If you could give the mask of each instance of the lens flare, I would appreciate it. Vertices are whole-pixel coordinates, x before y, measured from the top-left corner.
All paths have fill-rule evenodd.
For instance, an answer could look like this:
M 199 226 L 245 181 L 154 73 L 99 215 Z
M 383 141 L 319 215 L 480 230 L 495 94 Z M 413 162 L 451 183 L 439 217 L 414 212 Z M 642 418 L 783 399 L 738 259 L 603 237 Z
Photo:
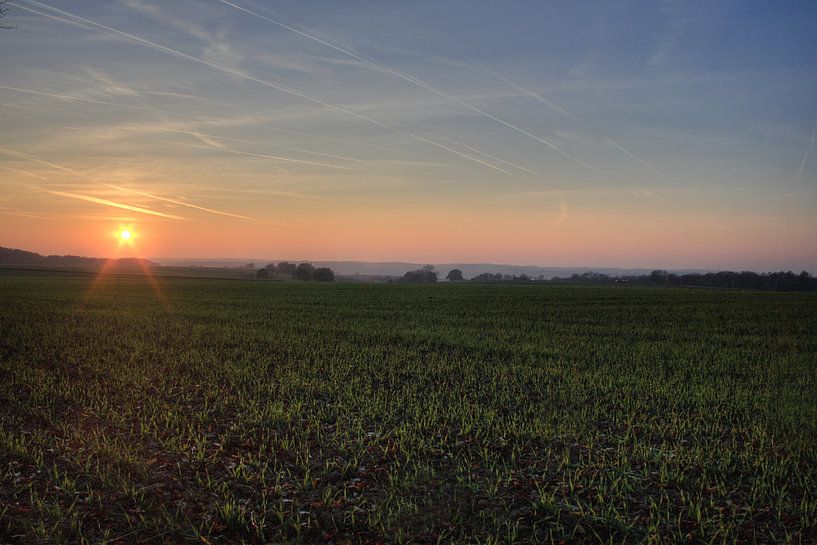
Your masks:
M 159 302 L 166 311 L 171 311 L 170 307 L 157 278 L 151 262 L 145 258 L 138 244 L 144 233 L 136 230 L 133 224 L 125 225 L 121 224 L 109 234 L 117 241 L 116 246 L 111 251 L 108 258 L 101 264 L 93 281 L 86 292 L 85 301 L 89 299 L 101 284 L 111 277 L 124 274 L 142 274 L 147 279 Z

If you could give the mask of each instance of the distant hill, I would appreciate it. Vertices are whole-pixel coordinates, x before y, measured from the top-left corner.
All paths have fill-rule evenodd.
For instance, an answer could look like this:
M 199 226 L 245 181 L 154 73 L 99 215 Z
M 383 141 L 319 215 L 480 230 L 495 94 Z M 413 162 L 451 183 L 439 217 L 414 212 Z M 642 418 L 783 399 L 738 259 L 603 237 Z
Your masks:
M 97 270 L 110 260 L 106 259 L 69 255 L 50 255 L 46 256 L 33 252 L 13 248 L 0 247 L 0 265 L 24 267 L 26 266 L 56 268 L 66 268 L 74 270 Z M 140 270 L 145 266 L 149 267 L 153 265 L 149 260 L 134 258 L 114 259 L 116 270 L 136 269 Z
M 443 277 L 450 270 L 456 268 L 461 270 L 465 278 L 472 278 L 484 273 L 497 274 L 520 275 L 524 274 L 534 278 L 541 276 L 545 279 L 564 277 L 591 272 L 601 273 L 610 276 L 637 276 L 649 274 L 653 269 L 639 268 L 578 267 L 546 267 L 531 265 L 520 265 L 481 263 L 438 263 L 433 264 Z M 393 262 L 336 261 L 310 261 L 314 266 L 331 268 L 336 274 L 346 277 L 358 276 L 363 277 L 401 277 L 405 272 L 423 267 L 427 263 Z M 287 261 L 297 263 L 309 260 L 295 259 L 191 259 L 153 258 L 156 262 L 163 265 L 205 267 L 235 267 L 254 262 L 259 268 L 271 262 Z M 671 270 L 676 274 L 704 273 L 712 271 L 696 269 Z
M 474 279 L 478 282 L 542 282 L 582 284 L 618 284 L 675 286 L 786 291 L 817 291 L 817 280 L 805 271 L 798 274 L 783 271 L 766 273 L 695 270 L 661 270 L 596 267 L 548 267 L 482 263 L 442 263 L 434 265 L 443 280 L 449 270 L 456 268 L 461 270 L 465 279 Z M 162 259 L 158 262 L 135 258 L 117 259 L 113 260 L 69 255 L 43 255 L 23 250 L 0 247 L 0 267 L 13 268 L 37 268 L 92 272 L 100 271 L 104 265 L 106 272 L 131 274 L 147 272 L 151 275 L 214 278 L 256 279 L 257 271 L 272 262 L 301 263 L 308 260 L 224 259 Z M 339 280 L 358 282 L 387 282 L 400 279 L 406 272 L 422 268 L 424 264 L 404 262 L 310 261 L 313 266 L 330 268 Z

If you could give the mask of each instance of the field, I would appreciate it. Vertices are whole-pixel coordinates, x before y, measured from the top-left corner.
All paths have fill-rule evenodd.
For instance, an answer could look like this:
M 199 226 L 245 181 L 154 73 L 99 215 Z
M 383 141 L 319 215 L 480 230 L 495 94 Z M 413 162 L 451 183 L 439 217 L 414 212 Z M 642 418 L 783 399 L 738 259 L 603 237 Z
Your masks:
M 110 277 L 99 282 L 81 274 L 35 274 L 17 271 L 0 273 L 0 543 L 260 543 L 817 543 L 817 296 L 802 294 L 679 289 L 476 284 L 435 285 L 333 284 L 170 278 Z

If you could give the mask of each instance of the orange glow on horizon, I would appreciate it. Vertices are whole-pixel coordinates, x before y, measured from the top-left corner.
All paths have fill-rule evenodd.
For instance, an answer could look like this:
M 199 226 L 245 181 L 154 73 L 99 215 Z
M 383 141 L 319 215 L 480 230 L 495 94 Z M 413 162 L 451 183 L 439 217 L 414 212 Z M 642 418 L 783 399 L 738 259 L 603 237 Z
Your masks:
M 751 269 L 808 268 L 814 262 L 813 233 L 806 221 L 793 218 L 784 230 L 765 232 L 759 227 L 747 225 L 747 218 L 704 212 L 689 214 L 681 210 L 665 211 L 635 209 L 587 210 L 568 205 L 564 216 L 556 202 L 543 211 L 537 202 L 515 202 L 478 213 L 466 208 L 449 213 L 440 205 L 402 211 L 398 208 L 364 210 L 354 206 L 282 209 L 275 216 L 254 222 L 205 218 L 196 221 L 174 222 L 151 218 L 89 216 L 55 226 L 55 222 L 0 215 L 1 246 L 24 248 L 44 254 L 71 254 L 111 258 L 143 258 L 161 262 L 163 258 L 231 258 L 252 261 L 404 261 L 414 263 L 443 263 L 484 262 L 554 266 Z M 783 232 L 787 234 L 787 245 L 778 244 Z M 28 229 L 12 229 L 21 222 L 32 227 Z M 132 235 L 125 241 L 120 234 L 128 230 Z
M 170 307 L 151 266 L 144 255 L 135 244 L 136 232 L 133 225 L 121 226 L 113 233 L 118 242 L 111 255 L 107 258 L 99 269 L 85 296 L 86 302 L 105 279 L 111 275 L 119 273 L 133 274 L 132 265 L 135 265 L 148 281 L 158 301 L 166 311 L 170 311 Z M 122 256 L 121 251 L 126 245 L 133 256 Z M 133 263 L 120 264 L 120 259 L 128 259 L 129 257 L 134 258 Z

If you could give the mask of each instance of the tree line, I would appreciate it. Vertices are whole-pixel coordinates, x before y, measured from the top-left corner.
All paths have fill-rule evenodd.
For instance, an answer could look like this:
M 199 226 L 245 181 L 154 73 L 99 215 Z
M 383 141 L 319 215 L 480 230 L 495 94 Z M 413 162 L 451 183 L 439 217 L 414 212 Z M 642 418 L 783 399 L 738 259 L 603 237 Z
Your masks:
M 595 272 L 577 273 L 565 278 L 557 277 L 547 279 L 543 276 L 532 277 L 526 274 L 514 275 L 499 273 L 481 273 L 467 281 L 474 282 L 546 283 L 553 284 L 622 284 L 691 287 L 702 287 L 728 289 L 743 289 L 777 291 L 817 291 L 817 279 L 805 270 L 798 274 L 791 271 L 784 272 L 760 273 L 748 271 L 739 272 L 725 271 L 705 273 L 676 274 L 663 270 L 654 270 L 648 275 L 612 276 Z M 403 283 L 436 283 L 440 275 L 431 264 L 421 268 L 409 271 L 395 281 Z M 460 269 L 452 269 L 446 276 L 446 280 L 453 282 L 466 281 Z
M 698 274 L 676 274 L 661 270 L 654 270 L 651 274 L 634 278 L 635 282 L 659 285 L 692 286 L 725 288 L 730 289 L 743 289 L 785 291 L 817 291 L 817 279 L 805 270 L 798 274 L 791 271 L 781 271 L 761 274 L 749 271 L 738 272 L 726 271 Z
M 662 270 L 654 270 L 648 275 L 615 277 L 593 272 L 573 275 L 567 278 L 553 278 L 548 282 L 555 283 L 609 284 L 627 284 L 660 286 L 701 287 L 725 289 L 743 289 L 773 291 L 817 291 L 817 279 L 805 270 L 798 274 L 791 271 L 783 271 L 767 273 L 722 271 L 717 272 L 677 274 Z
M 315 267 L 310 263 L 306 262 L 297 264 L 284 261 L 277 264 L 271 263 L 260 269 L 256 272 L 256 277 L 260 279 L 292 278 L 301 281 L 334 282 L 335 278 L 334 272 L 330 268 L 324 267 Z

